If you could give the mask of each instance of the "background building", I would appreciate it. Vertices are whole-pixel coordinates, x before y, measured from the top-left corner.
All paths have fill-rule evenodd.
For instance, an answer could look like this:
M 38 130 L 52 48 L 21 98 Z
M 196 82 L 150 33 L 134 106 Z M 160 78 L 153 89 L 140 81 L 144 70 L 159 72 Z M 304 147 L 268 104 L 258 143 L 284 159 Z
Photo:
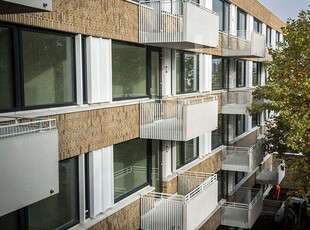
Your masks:
M 229 1 L 216 0 L 178 1 L 85 0 L 67 1 L 61 0 L 17 1 L 0 1 L 0 183 L 0 229 L 183 229 L 250 228 L 254 223 L 262 209 L 264 194 L 268 193 L 270 185 L 280 183 L 285 173 L 282 161 L 265 153 L 262 138 L 265 131 L 264 122 L 269 116 L 269 111 L 251 117 L 246 110 L 252 99 L 251 92 L 256 86 L 264 84 L 268 75 L 262 62 L 269 58 L 266 47 L 276 48 L 276 41 L 284 41 L 280 28 L 286 25 L 256 0 L 246 1 L 235 0 Z

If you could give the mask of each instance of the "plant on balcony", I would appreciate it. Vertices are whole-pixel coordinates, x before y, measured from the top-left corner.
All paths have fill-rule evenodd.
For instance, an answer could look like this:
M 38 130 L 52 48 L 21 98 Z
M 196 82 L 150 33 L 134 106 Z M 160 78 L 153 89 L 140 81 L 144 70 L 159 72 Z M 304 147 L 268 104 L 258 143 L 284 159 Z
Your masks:
M 297 182 L 300 189 L 299 193 L 304 195 L 310 192 L 310 166 L 309 162 L 310 154 L 310 60 L 310 10 L 301 11 L 296 20 L 288 20 L 285 28 L 282 28 L 285 38 L 284 42 L 278 44 L 278 48 L 273 50 L 268 50 L 272 57 L 272 61 L 266 63 L 269 75 L 266 85 L 257 88 L 253 93 L 254 101 L 248 109 L 251 115 L 261 112 L 265 110 L 274 111 L 275 114 L 267 124 L 268 131 L 266 137 L 266 142 L 269 152 L 277 152 L 281 154 L 285 153 L 289 149 L 295 152 L 302 153 L 303 157 L 291 163 L 292 169 L 302 173 L 295 173 L 292 176 L 292 181 Z

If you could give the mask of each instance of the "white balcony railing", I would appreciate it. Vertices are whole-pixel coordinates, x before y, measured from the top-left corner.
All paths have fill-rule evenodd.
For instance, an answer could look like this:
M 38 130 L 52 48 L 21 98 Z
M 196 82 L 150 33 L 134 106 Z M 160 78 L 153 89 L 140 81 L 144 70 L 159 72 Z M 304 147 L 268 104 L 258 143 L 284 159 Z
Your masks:
M 261 163 L 263 159 L 262 146 L 259 142 L 251 147 L 242 147 L 226 146 L 226 147 L 222 149 L 222 170 L 236 171 L 245 172 L 251 172 Z
M 213 130 L 217 129 L 218 105 L 218 101 L 216 96 L 206 96 L 188 99 L 168 100 L 160 100 L 141 103 L 140 118 L 140 137 L 148 139 L 170 140 L 179 141 L 187 141 Z
M 226 31 L 222 33 L 222 56 L 233 57 L 264 57 L 265 55 L 265 39 L 263 35 L 258 33 L 254 31 L 243 30 L 240 30 L 236 31 Z
M 0 3 L 0 14 L 9 14 L 24 13 L 39 12 L 52 11 L 53 5 L 53 1 L 51 0 L 1 0 Z
M 248 90 L 232 90 L 227 92 L 223 92 L 222 95 L 222 113 L 225 114 L 246 114 L 247 108 L 251 104 L 252 100 L 252 91 L 247 89 Z
M 38 118 L 30 118 L 16 117 L 10 117 L 13 118 L 14 118 L 14 121 L 6 122 L 0 122 L 0 139 L 5 138 L 28 134 L 32 133 L 41 132 L 49 130 L 56 129 L 56 119 Z M 2 118 L 11 118 L 7 117 L 0 116 L 0 120 Z
M 256 183 L 259 184 L 268 184 L 273 185 L 280 184 L 285 176 L 285 161 L 281 159 L 274 159 L 273 158 L 272 163 L 269 168 L 265 170 L 263 169 L 259 171 L 256 179 Z
M 59 192 L 58 157 L 58 132 L 56 128 L 56 119 L 38 118 L 2 117 L 0 119 L 0 179 L 1 183 L 0 190 L 0 216 L 12 212 L 58 193 Z
M 251 228 L 257 219 L 261 212 L 263 207 L 263 200 L 262 191 L 257 189 L 244 188 L 240 188 L 235 195 L 235 202 L 227 202 L 221 206 L 221 224 L 223 225 L 240 228 Z
M 194 229 L 206 219 L 217 206 L 218 187 L 217 176 L 216 174 L 213 175 L 204 173 L 188 172 L 179 176 L 179 186 L 178 194 L 149 193 L 141 197 L 141 229 L 156 230 L 160 229 L 165 230 L 175 229 L 186 230 Z
M 217 13 L 202 6 L 190 0 L 186 1 L 177 1 L 179 0 L 165 1 L 154 0 L 152 1 L 140 1 L 139 6 L 139 43 L 148 43 L 150 44 L 164 46 L 163 42 L 169 47 L 179 48 L 185 44 L 199 45 L 211 47 L 216 47 L 218 44 L 218 29 L 219 25 Z

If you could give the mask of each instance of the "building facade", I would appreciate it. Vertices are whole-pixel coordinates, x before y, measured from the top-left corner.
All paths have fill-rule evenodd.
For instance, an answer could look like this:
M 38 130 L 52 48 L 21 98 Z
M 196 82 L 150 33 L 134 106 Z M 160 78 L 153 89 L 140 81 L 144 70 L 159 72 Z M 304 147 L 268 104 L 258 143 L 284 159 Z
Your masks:
M 267 48 L 276 48 L 277 41 L 284 41 L 280 29 L 286 24 L 256 0 L 137 1 L 129 0 L 45 0 L 31 1 L 5 0 L 0 2 L 0 197 L 0 229 L 220 229 L 251 228 L 262 210 L 263 199 L 272 185 L 281 183 L 285 173 L 284 162 L 265 152 L 262 139 L 265 132 L 265 122 L 269 117 L 270 110 L 254 116 L 248 114 L 246 107 L 250 105 L 254 88 L 265 83 L 268 75 L 262 62 L 269 59 Z

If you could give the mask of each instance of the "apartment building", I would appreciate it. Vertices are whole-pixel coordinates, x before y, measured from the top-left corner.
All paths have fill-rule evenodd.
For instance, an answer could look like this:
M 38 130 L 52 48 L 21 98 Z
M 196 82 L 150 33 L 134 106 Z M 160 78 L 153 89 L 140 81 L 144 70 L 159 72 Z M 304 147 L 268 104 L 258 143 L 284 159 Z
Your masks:
M 266 47 L 275 48 L 277 41 L 282 41 L 281 27 L 286 24 L 256 0 L 135 1 L 131 0 L 1 0 L 0 8 L 0 229 L 185 229 L 218 229 L 251 228 L 262 210 L 263 199 L 272 185 L 280 183 L 285 174 L 285 163 L 273 155 L 266 154 L 262 140 L 265 130 L 264 123 L 269 115 L 268 111 L 251 117 L 246 110 L 252 99 L 251 93 L 255 87 L 265 84 L 267 76 L 263 61 L 270 59 Z

